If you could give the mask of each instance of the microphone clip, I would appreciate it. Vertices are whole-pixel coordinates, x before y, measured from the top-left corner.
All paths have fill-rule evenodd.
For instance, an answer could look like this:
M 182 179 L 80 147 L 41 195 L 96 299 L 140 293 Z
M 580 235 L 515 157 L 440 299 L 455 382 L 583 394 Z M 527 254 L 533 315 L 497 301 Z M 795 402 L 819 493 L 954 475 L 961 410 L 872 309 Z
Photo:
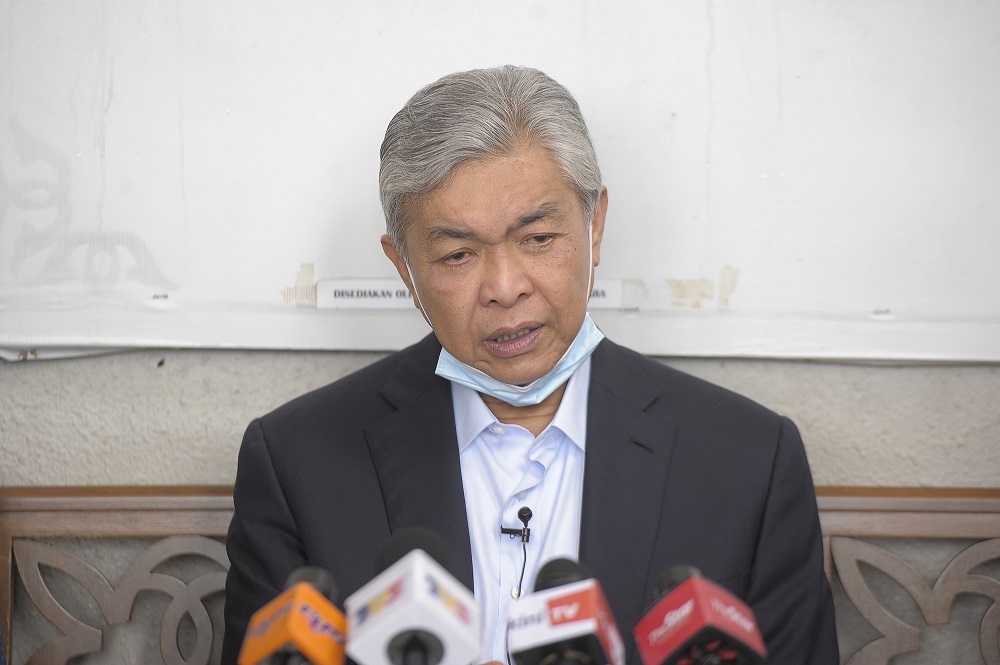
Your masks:
M 517 516 L 523 524 L 523 528 L 510 528 L 502 526 L 499 533 L 509 535 L 512 540 L 519 535 L 523 544 L 529 542 L 531 529 L 528 526 L 528 522 L 532 516 L 532 511 L 526 506 L 522 506 L 519 510 Z

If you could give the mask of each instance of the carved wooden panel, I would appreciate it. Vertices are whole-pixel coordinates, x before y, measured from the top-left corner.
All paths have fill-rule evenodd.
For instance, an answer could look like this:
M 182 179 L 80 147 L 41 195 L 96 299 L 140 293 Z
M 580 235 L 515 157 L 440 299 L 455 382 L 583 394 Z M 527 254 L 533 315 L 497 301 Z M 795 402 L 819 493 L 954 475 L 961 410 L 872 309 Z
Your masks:
M 144 624 L 137 616 L 148 609 L 135 601 L 142 591 L 170 599 L 154 607 L 148 624 L 166 665 L 199 665 L 209 662 L 213 630 L 204 604 L 210 596 L 223 593 L 228 561 L 222 544 L 232 515 L 231 487 L 154 487 L 64 488 L 0 488 L 0 624 L 4 648 L 10 655 L 13 575 L 20 575 L 28 598 L 61 636 L 37 649 L 28 665 L 61 664 L 79 654 L 94 653 L 113 640 L 93 623 L 110 626 Z M 955 610 L 971 597 L 977 599 L 968 634 L 978 625 L 977 637 L 963 637 L 962 654 L 970 640 L 985 665 L 1000 664 L 1000 489 L 817 488 L 827 571 L 834 580 L 837 600 L 862 630 L 846 629 L 853 642 L 840 657 L 849 665 L 895 663 L 936 662 L 972 665 L 980 659 L 950 656 L 929 661 L 927 631 L 954 621 Z M 145 550 L 145 540 L 134 549 L 141 553 L 122 566 L 126 570 L 112 583 L 91 564 L 72 553 L 31 539 L 76 537 L 101 539 L 162 538 Z M 104 620 L 87 622 L 58 602 L 42 570 L 60 570 L 80 595 L 90 596 Z M 945 550 L 932 575 L 917 573 L 912 556 L 898 554 L 891 543 L 914 539 L 938 551 L 944 539 L 963 539 L 955 549 Z M 165 573 L 168 559 L 197 556 L 207 563 L 190 582 Z M 904 614 L 884 597 L 884 587 L 869 580 L 874 569 L 913 600 Z M 184 624 L 184 655 L 178 645 L 178 630 Z M 838 605 L 838 632 L 847 627 Z M 29 652 L 45 640 L 40 639 L 24 649 Z
M 1000 560 L 1000 538 L 983 541 L 969 546 L 952 559 L 932 584 L 928 584 L 922 575 L 907 562 L 887 550 L 865 541 L 843 537 L 834 537 L 829 540 L 833 562 L 842 585 L 854 606 L 881 636 L 860 649 L 847 660 L 847 665 L 879 665 L 888 663 L 896 656 L 920 650 L 922 646 L 921 627 L 907 622 L 894 614 L 880 598 L 863 574 L 863 567 L 868 566 L 891 578 L 906 592 L 919 609 L 927 626 L 949 624 L 952 608 L 960 594 L 981 595 L 992 601 L 982 618 L 979 627 L 979 651 L 984 665 L 1000 665 L 1000 580 L 978 570 L 985 564 Z
M 60 603 L 50 590 L 42 573 L 44 567 L 70 576 L 96 603 L 108 625 L 129 623 L 138 593 L 145 591 L 167 594 L 171 599 L 163 614 L 159 628 L 159 643 L 164 665 L 207 665 L 212 651 L 213 627 L 203 600 L 212 595 L 223 593 L 229 563 L 223 543 L 202 536 L 177 536 L 160 539 L 134 559 L 115 584 L 111 584 L 94 566 L 66 550 L 45 543 L 22 539 L 14 540 L 13 547 L 16 566 L 27 593 L 38 611 L 63 634 L 44 645 L 29 658 L 28 665 L 63 665 L 76 656 L 100 652 L 103 645 L 103 631 L 82 621 Z M 188 582 L 156 569 L 172 559 L 191 556 L 202 557 L 214 563 L 217 570 L 203 574 Z M 178 646 L 178 631 L 185 616 L 193 623 L 195 635 L 194 646 L 185 659 Z
M 0 631 L 3 635 L 3 648 L 10 656 L 12 641 L 13 542 L 19 539 L 74 537 L 110 539 L 180 536 L 200 536 L 225 537 L 233 512 L 231 486 L 116 486 L 112 487 L 0 487 Z

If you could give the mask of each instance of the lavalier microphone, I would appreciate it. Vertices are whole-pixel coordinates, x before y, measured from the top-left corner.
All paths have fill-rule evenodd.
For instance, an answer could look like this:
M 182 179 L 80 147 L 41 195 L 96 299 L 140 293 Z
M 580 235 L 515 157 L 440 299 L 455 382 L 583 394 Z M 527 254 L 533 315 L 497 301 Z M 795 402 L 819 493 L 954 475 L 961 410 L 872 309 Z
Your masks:
M 517 517 L 523 524 L 523 528 L 509 528 L 501 526 L 500 530 L 501 534 L 509 535 L 513 539 L 519 535 L 523 544 L 529 542 L 530 536 L 530 529 L 528 523 L 532 516 L 532 511 L 528 506 L 523 506 L 518 510 Z

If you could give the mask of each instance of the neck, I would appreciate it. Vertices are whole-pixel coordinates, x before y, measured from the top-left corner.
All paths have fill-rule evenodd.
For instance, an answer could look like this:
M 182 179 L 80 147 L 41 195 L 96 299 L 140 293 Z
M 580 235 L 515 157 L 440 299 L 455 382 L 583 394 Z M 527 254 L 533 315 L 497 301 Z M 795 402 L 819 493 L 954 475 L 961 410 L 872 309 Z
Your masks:
M 479 393 L 483 401 L 500 423 L 507 424 L 515 424 L 523 427 L 529 431 L 536 437 L 551 423 L 557 411 L 566 388 L 567 383 L 564 383 L 543 401 L 536 405 L 518 407 L 486 394 Z

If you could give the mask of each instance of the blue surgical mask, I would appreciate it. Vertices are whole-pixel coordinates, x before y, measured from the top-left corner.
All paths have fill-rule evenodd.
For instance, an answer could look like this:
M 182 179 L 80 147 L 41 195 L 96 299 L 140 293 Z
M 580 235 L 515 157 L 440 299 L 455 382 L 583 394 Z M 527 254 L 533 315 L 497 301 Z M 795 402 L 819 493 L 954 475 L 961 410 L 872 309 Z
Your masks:
M 569 379 L 572 375 L 592 353 L 604 336 L 587 314 L 577 335 L 563 356 L 548 373 L 528 384 L 522 386 L 504 383 L 479 370 L 459 361 L 442 347 L 435 372 L 439 376 L 482 393 L 519 407 L 539 404 Z

